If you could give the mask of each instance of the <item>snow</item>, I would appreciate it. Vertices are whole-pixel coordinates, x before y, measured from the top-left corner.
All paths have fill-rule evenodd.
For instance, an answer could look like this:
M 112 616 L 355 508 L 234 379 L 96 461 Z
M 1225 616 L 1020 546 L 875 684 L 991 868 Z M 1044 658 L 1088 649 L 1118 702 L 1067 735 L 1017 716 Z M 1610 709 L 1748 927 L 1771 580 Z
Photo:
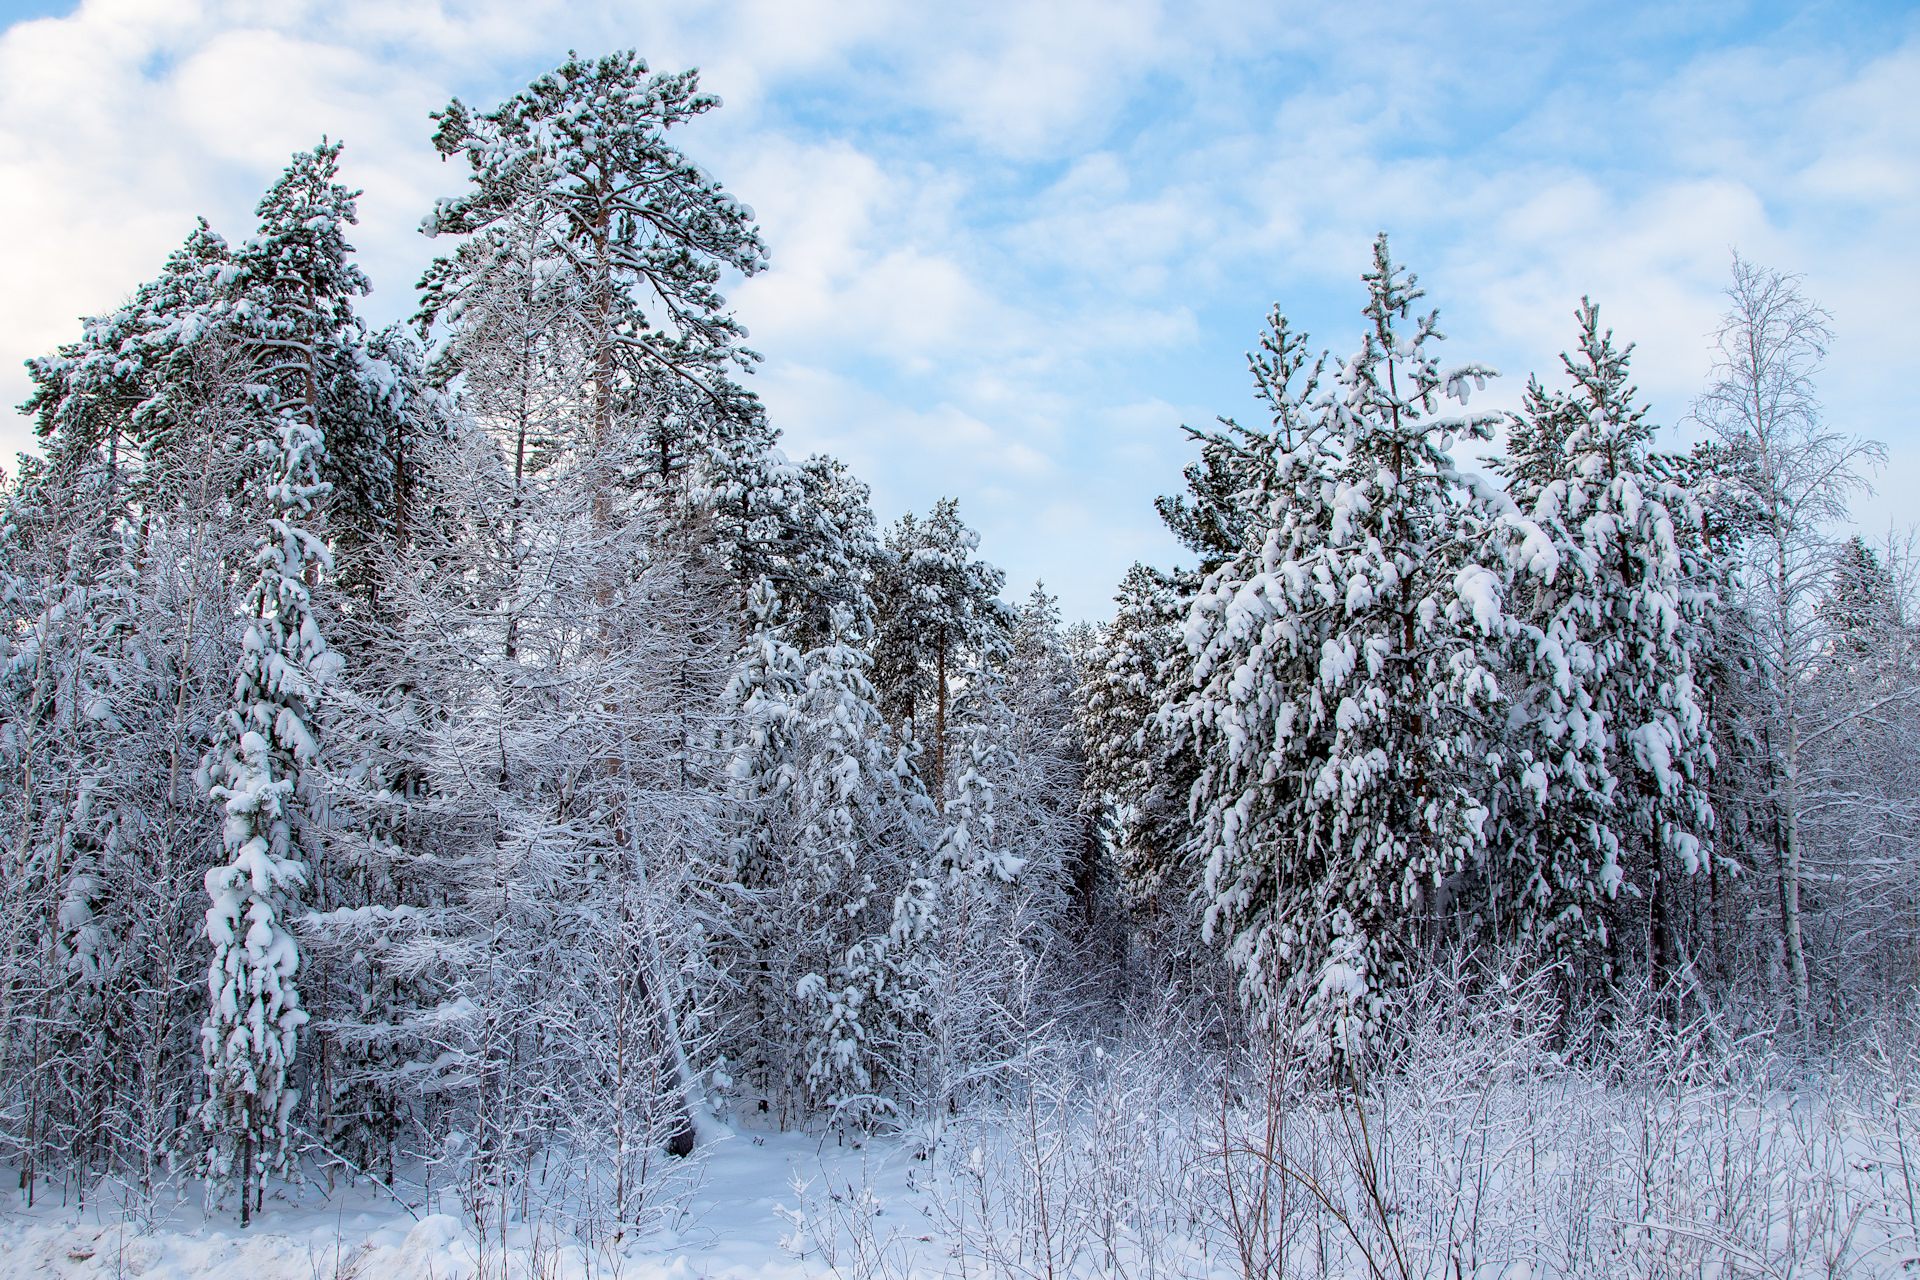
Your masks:
M 369 1183 L 334 1193 L 276 1183 L 252 1229 L 240 1230 L 229 1212 L 201 1213 L 195 1184 L 169 1213 L 123 1214 L 110 1194 L 76 1212 L 50 1187 L 34 1209 L 0 1208 L 0 1278 L 208 1277 L 217 1280 L 808 1280 L 814 1277 L 1165 1276 L 1172 1280 L 1222 1280 L 1242 1273 L 1225 1192 L 1255 1189 L 1259 1166 L 1221 1152 L 1254 1156 L 1269 1120 L 1255 1080 L 1249 1106 L 1224 1115 L 1214 1091 L 1169 1062 L 1167 1042 L 1092 1051 L 1062 1074 L 1045 1063 L 1067 1045 L 1023 1049 L 1010 1083 L 1032 1090 L 1020 1113 L 975 1111 L 876 1140 L 724 1128 L 693 1157 L 655 1170 L 647 1225 L 619 1242 L 590 1245 L 554 1227 L 579 1207 L 558 1205 L 477 1239 L 452 1190 L 414 1216 Z M 1284 1070 L 1270 1079 L 1289 1160 L 1344 1180 L 1351 1195 L 1375 1175 L 1394 1206 L 1383 1220 L 1353 1202 L 1351 1249 L 1340 1214 L 1299 1195 L 1273 1205 L 1290 1248 L 1284 1274 L 1361 1277 L 1389 1245 L 1414 1273 L 1496 1280 L 1535 1276 L 1801 1274 L 1813 1260 L 1848 1278 L 1907 1275 L 1920 1256 L 1910 1202 L 1913 1076 L 1881 1064 L 1812 1074 L 1762 1052 L 1734 1053 L 1711 1079 L 1698 1075 L 1659 1029 L 1627 1036 L 1612 1070 L 1571 1068 L 1547 1049 L 1551 988 L 1521 972 L 1477 1000 L 1448 987 L 1426 991 L 1477 1029 L 1463 1033 L 1422 1017 L 1406 1074 L 1365 1089 L 1364 1113 L 1342 1091 L 1302 1097 Z M 1363 938 L 1346 933 L 1319 977 L 1332 993 L 1354 1000 L 1366 994 Z M 1364 1118 L 1385 1164 L 1354 1144 L 1354 1121 Z M 1329 1007 L 1320 1025 L 1352 1028 L 1352 1016 Z
M 679 1167 L 661 1193 L 671 1202 L 659 1227 L 622 1245 L 591 1252 L 575 1241 L 520 1225 L 510 1227 L 505 1251 L 496 1237 L 480 1243 L 448 1194 L 437 1212 L 414 1218 L 373 1187 L 270 1191 L 267 1210 L 243 1232 L 230 1212 L 207 1214 L 187 1203 L 145 1229 L 106 1203 L 78 1212 L 44 1196 L 37 1208 L 0 1215 L 0 1280 L 123 1276 L 159 1280 L 312 1280 L 351 1276 L 356 1280 L 470 1280 L 507 1273 L 549 1275 L 555 1280 L 650 1280 L 699 1276 L 719 1280 L 775 1280 L 833 1274 L 818 1262 L 795 1256 L 808 1242 L 797 1237 L 793 1215 L 804 1212 L 793 1187 L 866 1186 L 879 1212 L 909 1222 L 914 1199 L 904 1165 L 915 1163 L 902 1147 L 857 1149 L 807 1135 L 723 1133 L 719 1140 Z M 14 1171 L 0 1169 L 6 1186 L 18 1184 Z
M 24 833 L 0 860 L 0 917 L 46 945 L 9 946 L 0 1148 L 38 1162 L 33 1205 L 0 1204 L 0 1276 L 484 1277 L 1213 1275 L 1302 1270 L 1310 1227 L 1320 1277 L 1383 1273 L 1370 1247 L 1428 1258 L 1411 1273 L 1498 1276 L 1795 1273 L 1920 1263 L 1907 1137 L 1915 1067 L 1882 1057 L 1814 1080 L 1803 1006 L 1799 1059 L 1774 1060 L 1765 1018 L 1782 1014 L 1762 877 L 1728 874 L 1679 930 L 1667 925 L 1669 865 L 1767 846 L 1751 816 L 1798 812 L 1744 746 L 1831 670 L 1838 732 L 1905 694 L 1859 695 L 1853 649 L 1887 630 L 1832 629 L 1776 711 L 1715 665 L 1717 591 L 1740 582 L 1704 534 L 1702 499 L 1644 456 L 1650 425 L 1588 303 L 1574 398 L 1530 386 L 1505 490 L 1452 464 L 1454 432 L 1483 436 L 1495 415 L 1433 416 L 1439 388 L 1465 404 L 1492 369 L 1436 363 L 1437 312 L 1405 323 L 1419 290 L 1377 242 L 1367 343 L 1324 391 L 1277 311 L 1254 369 L 1275 428 L 1204 433 L 1191 546 L 1226 553 L 1205 581 L 1135 566 L 1111 630 L 1067 632 L 1044 590 L 1014 609 L 951 499 L 877 537 L 866 489 L 829 458 L 793 464 L 759 425 L 680 424 L 616 503 L 602 461 L 635 454 L 653 414 L 568 437 L 509 484 L 501 425 L 427 389 L 423 350 L 350 321 L 365 286 L 339 234 L 352 209 L 327 148 L 297 158 L 234 269 L 211 233 L 113 321 L 89 324 L 91 355 L 34 364 L 91 423 L 105 368 L 156 393 L 128 419 L 152 442 L 185 422 L 163 403 L 198 323 L 304 363 L 245 359 L 246 482 L 271 510 L 229 499 L 122 523 L 123 554 L 11 541 L 40 517 L 0 529 L 0 654 L 9 660 L 0 787 Z M 610 328 L 604 290 L 535 214 L 579 200 L 552 149 L 606 157 L 605 92 L 647 74 L 626 55 L 541 81 L 574 95 L 521 133 L 451 111 L 441 141 L 467 148 L 481 188 L 428 230 L 487 225 L 533 257 L 481 256 L 431 302 L 465 386 L 607 405 L 605 373 L 564 353 L 619 348 L 622 377 L 661 373 L 655 338 Z M 359 608 L 320 534 L 353 531 L 377 545 L 388 445 L 445 438 L 417 453 L 445 543 L 376 580 L 393 628 L 348 629 L 351 671 L 320 630 Z M 706 268 L 765 256 L 744 208 L 669 149 L 679 193 L 723 222 L 724 252 L 664 292 L 703 322 L 675 338 L 709 374 L 744 335 L 705 290 Z M 1193 905 L 1237 974 L 1254 1025 L 1309 1062 L 1237 1056 L 1231 973 L 1193 964 Z M 158 1204 L 97 1187 L 69 1206 L 90 1170 L 152 1167 L 160 1154 L 223 1188 L 170 1178 Z M 1832 980 L 1907 999 L 1899 918 Z M 1283 1257 L 1255 1267 L 1238 1189 L 1311 1186 L 1278 1209 Z M 402 1166 L 395 1194 L 317 1176 L 381 1154 Z M 571 320 L 536 322 L 517 285 L 572 280 Z M 1437 965 L 1419 926 L 1478 912 L 1463 952 Z M 316 232 L 324 271 L 306 293 L 277 283 Z M 206 488 L 165 449 L 147 457 L 161 493 Z M 673 77 L 611 99 L 673 114 Z M 93 490 L 25 485 L 68 517 Z M 1709 795 L 1717 696 L 1732 750 Z M 1881 1047 L 1919 1044 L 1909 1013 L 1885 1021 Z M 1908 849 L 1910 812 L 1865 828 Z M 270 1197 L 250 1224 L 229 1208 L 253 1186 Z M 813 1136 L 728 1129 L 735 1123 L 813 1124 Z M 876 1119 L 905 1133 L 862 1145 L 847 1136 Z M 1811 834 L 1808 866 L 1823 869 L 1833 827 Z M 331 360 L 353 399 L 314 389 Z M 1905 738 L 1868 768 L 1915 758 Z M 1721 917 L 1755 925 L 1723 947 Z
M 951 1263 L 951 1223 L 936 1222 L 938 1194 L 955 1195 L 967 1173 L 991 1175 L 1007 1154 L 996 1145 L 963 1144 L 953 1152 L 950 1184 L 939 1185 L 917 1142 L 894 1137 L 859 1145 L 832 1136 L 721 1130 L 716 1139 L 670 1171 L 655 1194 L 656 1226 L 619 1244 L 591 1248 L 544 1221 L 509 1226 L 503 1248 L 497 1228 L 478 1238 L 451 1191 L 440 1194 L 436 1212 L 415 1215 L 369 1184 L 328 1194 L 321 1185 L 300 1190 L 278 1182 L 251 1228 L 241 1229 L 233 1212 L 201 1212 L 198 1183 L 168 1212 L 145 1224 L 104 1197 L 83 1211 L 59 1205 L 57 1187 L 33 1209 L 0 1210 L 0 1280 L 84 1280 L 130 1277 L 152 1280 L 517 1280 L 798 1280 L 850 1274 L 945 1276 Z M 1228 1280 L 1226 1261 L 1195 1243 L 1175 1247 L 1192 1263 L 1183 1273 L 1194 1280 Z M 852 1271 L 849 1259 L 883 1254 L 888 1270 Z M 0 1165 L 0 1185 L 17 1185 L 16 1171 Z

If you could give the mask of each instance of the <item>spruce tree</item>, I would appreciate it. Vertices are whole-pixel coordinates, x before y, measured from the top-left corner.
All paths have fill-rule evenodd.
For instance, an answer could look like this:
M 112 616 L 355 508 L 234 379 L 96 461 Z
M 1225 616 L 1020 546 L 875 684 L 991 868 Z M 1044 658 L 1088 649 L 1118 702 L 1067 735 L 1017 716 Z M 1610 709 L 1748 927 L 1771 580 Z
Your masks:
M 349 545 L 367 546 L 392 533 L 392 458 L 373 401 L 394 395 L 392 366 L 370 362 L 351 298 L 369 289 L 345 239 L 357 195 L 336 182 L 340 145 L 326 143 L 296 157 L 259 205 L 260 231 L 234 257 L 232 293 L 216 302 L 212 317 L 229 328 L 248 360 L 246 420 L 257 424 L 265 529 L 256 546 L 245 636 L 229 710 L 205 771 L 211 794 L 223 809 L 222 844 L 229 863 L 208 873 L 208 935 L 214 946 L 203 1048 L 210 1092 L 202 1117 L 210 1135 L 212 1171 L 238 1185 L 243 1224 L 269 1173 L 287 1168 L 289 1115 L 297 1096 L 287 1085 L 300 1027 L 308 1020 L 295 979 L 302 957 L 288 918 L 314 883 L 311 865 L 301 856 L 299 812 L 318 788 L 321 689 L 341 666 L 323 636 L 310 587 L 334 572 L 327 532 Z
M 1863 537 L 1855 534 L 1835 548 L 1832 578 L 1819 611 L 1834 633 L 1834 647 L 1837 654 L 1857 661 L 1883 652 L 1889 639 L 1904 626 L 1900 593 L 1892 575 Z
M 764 580 L 782 599 L 781 630 L 788 640 L 803 651 L 822 645 L 836 632 L 835 615 L 845 613 L 862 644 L 868 643 L 875 618 L 875 575 L 882 553 L 867 490 L 839 461 L 817 455 L 795 465 L 777 447 L 755 453 L 720 457 L 712 465 L 706 498 L 713 508 L 717 536 L 727 548 L 733 577 L 749 589 Z

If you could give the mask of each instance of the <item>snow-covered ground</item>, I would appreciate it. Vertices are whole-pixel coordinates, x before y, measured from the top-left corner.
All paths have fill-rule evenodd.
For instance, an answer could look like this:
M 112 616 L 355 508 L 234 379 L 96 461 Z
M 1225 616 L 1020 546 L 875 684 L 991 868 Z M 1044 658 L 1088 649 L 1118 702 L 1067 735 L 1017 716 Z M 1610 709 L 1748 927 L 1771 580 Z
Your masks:
M 897 1221 L 902 1245 L 924 1246 L 911 1228 L 919 1215 L 905 1166 L 914 1162 L 898 1145 L 855 1150 L 799 1134 L 724 1135 L 661 1188 L 661 1224 L 644 1237 L 590 1251 L 543 1228 L 509 1227 L 504 1250 L 496 1234 L 483 1243 L 462 1220 L 450 1195 L 440 1212 L 417 1217 L 366 1186 L 326 1196 L 324 1187 L 273 1194 L 263 1215 L 243 1231 L 231 1212 L 206 1214 L 190 1203 L 144 1226 L 109 1203 L 62 1208 L 57 1189 L 30 1209 L 14 1206 L 0 1221 L 0 1277 L 145 1277 L 151 1280 L 345 1280 L 475 1280 L 507 1274 L 553 1280 L 652 1280 L 656 1277 L 762 1278 L 776 1280 L 834 1274 L 793 1222 L 804 1200 L 832 1204 L 828 1184 L 871 1194 L 882 1218 Z M 0 1170 L 9 1188 L 17 1184 L 17 1174 Z M 795 1181 L 808 1183 L 805 1195 L 795 1195 Z
M 1418 1067 L 1355 1094 L 1278 1088 L 1228 1101 L 1145 1054 L 1106 1059 L 1100 1073 L 1023 1073 L 1021 1105 L 977 1110 L 859 1146 L 837 1136 L 721 1131 L 691 1159 L 651 1164 L 643 1229 L 596 1230 L 578 1203 L 535 1204 L 478 1236 L 459 1195 L 444 1191 L 424 1209 L 404 1209 L 375 1186 L 282 1188 L 244 1232 L 228 1210 L 205 1215 L 191 1196 L 164 1214 L 130 1214 L 99 1193 L 83 1212 L 42 1187 L 32 1208 L 0 1202 L 0 1277 L 133 1277 L 271 1280 L 996 1280 L 1112 1276 L 1215 1280 L 1244 1276 L 1453 1277 L 1464 1280 L 1686 1276 L 1704 1280 L 1815 1275 L 1863 1280 L 1920 1275 L 1920 1122 L 1913 1076 L 1865 1064 L 1850 1074 L 1768 1069 L 1773 1060 L 1642 1062 L 1635 1077 L 1527 1059 L 1509 1040 L 1434 1034 L 1415 1046 Z

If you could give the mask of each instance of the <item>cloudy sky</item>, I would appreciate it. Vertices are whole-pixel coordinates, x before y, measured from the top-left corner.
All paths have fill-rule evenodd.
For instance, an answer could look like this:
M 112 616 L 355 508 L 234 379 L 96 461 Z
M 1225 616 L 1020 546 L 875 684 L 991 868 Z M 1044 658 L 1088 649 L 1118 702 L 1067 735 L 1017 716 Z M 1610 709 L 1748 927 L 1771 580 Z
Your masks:
M 1873 531 L 1920 520 L 1920 423 L 1911 393 L 1920 266 L 1920 21 L 1906 4 L 1610 3 L 1423 5 L 1281 0 L 977 0 L 972 5 L 797 0 L 0 0 L 0 402 L 25 397 L 20 361 L 74 336 L 77 316 L 108 309 L 154 271 L 200 213 L 233 238 L 288 155 L 325 135 L 346 139 L 348 180 L 365 189 L 356 244 L 377 289 L 364 308 L 377 321 L 405 316 L 431 244 L 415 232 L 421 215 L 462 177 L 430 150 L 428 113 L 454 97 L 489 106 L 565 56 L 633 46 L 659 70 L 696 66 L 726 107 L 686 129 L 681 145 L 756 210 L 774 254 L 772 270 L 729 291 L 766 362 L 754 380 L 793 454 L 828 450 L 869 479 L 882 520 L 953 494 L 1018 594 L 1043 577 L 1072 617 L 1098 617 L 1127 563 L 1181 558 L 1150 509 L 1190 455 L 1178 426 L 1251 411 L 1243 354 L 1272 302 L 1339 354 L 1357 345 L 1361 273 L 1373 233 L 1387 229 L 1442 311 L 1450 360 L 1485 359 L 1505 372 L 1496 405 L 1513 404 L 1528 372 L 1554 373 L 1583 292 L 1637 349 L 1636 371 L 1659 421 L 1678 425 L 1702 381 L 1731 251 L 1797 273 L 1834 315 L 1838 339 L 1821 385 L 1833 421 L 1888 445 L 1892 461 L 1860 516 Z M 0 456 L 29 442 L 26 421 L 0 408 Z

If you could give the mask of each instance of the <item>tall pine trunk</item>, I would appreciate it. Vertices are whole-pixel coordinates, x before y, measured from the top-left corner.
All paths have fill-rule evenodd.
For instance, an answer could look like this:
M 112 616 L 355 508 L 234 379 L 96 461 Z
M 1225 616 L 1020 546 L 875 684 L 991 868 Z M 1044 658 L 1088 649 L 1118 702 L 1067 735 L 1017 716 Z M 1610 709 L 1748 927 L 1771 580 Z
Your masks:
M 944 784 L 946 773 L 946 713 L 948 693 L 947 668 L 947 634 L 943 627 L 937 657 L 936 716 L 934 754 L 934 784 L 931 789 L 937 804 L 944 793 Z

